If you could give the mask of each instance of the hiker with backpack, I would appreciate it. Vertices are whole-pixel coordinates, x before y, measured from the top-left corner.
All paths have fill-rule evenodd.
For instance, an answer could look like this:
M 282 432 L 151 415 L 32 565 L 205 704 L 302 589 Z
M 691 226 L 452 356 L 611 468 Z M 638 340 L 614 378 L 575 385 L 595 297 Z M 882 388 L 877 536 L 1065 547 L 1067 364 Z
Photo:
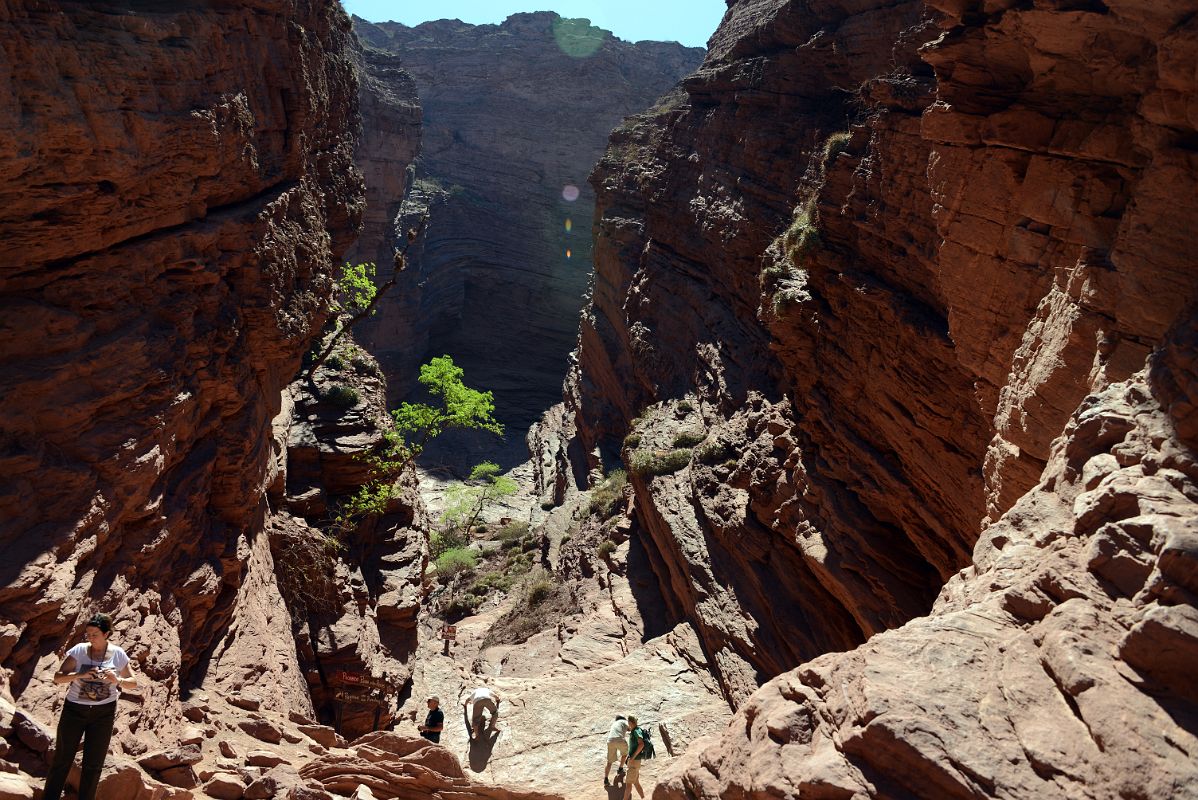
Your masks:
M 618 759 L 619 763 L 616 776 L 617 782 L 623 777 L 628 754 L 628 745 L 625 739 L 629 732 L 629 725 L 623 715 L 618 715 L 609 730 L 607 742 L 607 758 L 604 776 L 604 787 L 610 786 L 609 773 L 612 763 Z
M 640 797 L 644 799 L 644 793 L 639 781 L 640 766 L 643 760 L 654 757 L 655 752 L 649 731 L 638 726 L 638 722 L 636 716 L 629 716 L 627 722 L 630 729 L 629 738 L 629 752 L 627 762 L 627 770 L 623 800 L 630 800 L 632 787 L 635 786 Z

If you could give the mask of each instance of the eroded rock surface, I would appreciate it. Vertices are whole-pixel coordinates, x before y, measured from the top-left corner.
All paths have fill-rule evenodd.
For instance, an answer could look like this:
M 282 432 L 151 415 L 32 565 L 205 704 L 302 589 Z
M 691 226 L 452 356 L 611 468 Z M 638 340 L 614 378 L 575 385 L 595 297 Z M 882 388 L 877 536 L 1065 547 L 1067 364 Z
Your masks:
M 1152 577 L 1166 565 L 1188 575 L 1182 534 L 1194 513 L 1191 406 L 1192 309 L 1198 288 L 1180 232 L 1195 213 L 1194 78 L 1177 60 L 1196 47 L 1190 2 L 1146 11 L 1137 4 L 897 4 L 781 3 L 732 3 L 703 67 L 660 105 L 618 130 L 592 180 L 597 192 L 596 282 L 564 400 L 530 437 L 544 496 L 556 500 L 622 462 L 632 474 L 638 524 L 673 619 L 694 619 L 723 692 L 741 711 L 718 745 L 691 755 L 663 792 L 666 797 L 1045 796 L 1166 796 L 1192 788 L 1193 704 L 1175 666 L 1192 648 L 1193 595 Z M 1081 475 L 1091 456 L 1125 471 L 1118 501 L 1074 508 L 1095 485 Z M 1123 537 L 1114 529 L 1160 503 L 1166 517 Z M 1120 707 L 1129 709 L 1127 741 L 1112 747 Z M 762 678 L 784 674 L 748 699 Z M 1131 767 L 1139 751 L 1154 767 Z M 1039 594 L 1008 591 L 1023 581 Z
M 669 42 L 622 42 L 597 28 L 581 28 L 549 12 L 513 15 L 500 25 L 469 25 L 450 19 L 411 27 L 355 21 L 356 30 L 367 46 L 393 53 L 414 78 L 424 112 L 423 142 L 413 199 L 431 214 L 427 232 L 402 280 L 364 331 L 364 340 L 385 366 L 393 402 L 413 389 L 418 366 L 430 356 L 450 353 L 472 383 L 495 391 L 498 416 L 515 431 L 524 431 L 558 395 L 566 358 L 576 339 L 576 317 L 589 276 L 593 196 L 585 180 L 612 128 L 627 114 L 641 111 L 698 64 L 703 51 Z M 366 59 L 371 80 L 390 86 L 390 79 L 378 69 L 380 61 Z M 362 252 L 378 247 L 371 231 L 363 231 Z M 523 458 L 518 435 L 510 438 L 516 463 Z M 365 130 L 387 123 L 373 118 L 366 107 Z M 562 197 L 567 185 L 582 192 L 572 201 Z M 378 158 L 368 138 L 361 158 Z
M 134 756 L 178 739 L 184 726 L 179 697 L 203 679 L 208 658 L 246 602 L 263 614 L 284 613 L 279 599 L 242 592 L 270 563 L 262 531 L 271 467 L 270 422 L 312 336 L 326 320 L 332 269 L 356 233 L 364 189 L 353 159 L 358 87 L 346 54 L 352 33 L 337 4 L 264 0 L 250 4 L 188 5 L 141 14 L 107 4 L 5 3 L 0 11 L 4 108 L 0 176 L 0 304 L 0 373 L 0 512 L 5 570 L 0 593 L 0 655 L 8 685 L 36 718 L 51 723 L 64 693 L 47 679 L 92 612 L 105 609 L 116 617 L 114 641 L 126 645 L 144 682 L 138 703 L 122 703 L 114 749 Z M 306 704 L 287 690 L 300 687 L 292 656 L 268 659 L 256 669 L 283 706 Z M 278 641 L 263 644 L 264 653 L 278 654 Z
M 971 565 L 949 580 L 930 615 L 875 637 L 851 653 L 825 655 L 770 682 L 749 700 L 720 739 L 689 754 L 654 798 L 731 797 L 979 797 L 1190 797 L 1197 785 L 1198 705 L 1188 667 L 1198 655 L 1198 615 L 1194 606 L 1198 557 L 1198 463 L 1162 407 L 1159 367 L 1086 397 L 1055 446 L 1040 483 L 984 532 Z

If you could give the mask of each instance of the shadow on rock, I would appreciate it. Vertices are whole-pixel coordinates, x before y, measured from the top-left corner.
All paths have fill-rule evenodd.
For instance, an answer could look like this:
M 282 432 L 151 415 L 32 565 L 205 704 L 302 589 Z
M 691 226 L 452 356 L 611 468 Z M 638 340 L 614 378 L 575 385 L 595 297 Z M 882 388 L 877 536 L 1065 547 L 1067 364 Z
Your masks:
M 493 751 L 494 745 L 498 738 L 500 733 L 497 729 L 487 729 L 481 738 L 470 742 L 468 760 L 470 770 L 476 773 L 482 773 L 486 768 Z

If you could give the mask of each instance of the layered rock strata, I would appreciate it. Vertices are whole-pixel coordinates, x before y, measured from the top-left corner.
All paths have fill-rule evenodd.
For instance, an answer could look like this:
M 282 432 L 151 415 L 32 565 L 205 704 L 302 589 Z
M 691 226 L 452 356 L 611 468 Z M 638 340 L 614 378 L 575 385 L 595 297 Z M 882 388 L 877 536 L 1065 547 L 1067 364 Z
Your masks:
M 363 182 L 353 162 L 358 87 L 348 54 L 353 32 L 336 2 L 256 1 L 135 10 L 110 4 L 0 4 L 0 84 L 5 97 L 0 150 L 0 362 L 0 513 L 5 570 L 0 593 L 0 663 L 18 703 L 40 722 L 52 722 L 63 693 L 47 679 L 92 612 L 106 610 L 116 617 L 114 640 L 127 648 L 143 681 L 136 703 L 120 703 L 115 754 L 138 755 L 182 735 L 180 699 L 218 668 L 230 694 L 255 688 L 272 711 L 312 713 L 289 631 L 274 625 L 288 615 L 276 588 L 267 536 L 265 489 L 273 481 L 270 424 L 303 353 L 327 317 L 334 267 L 353 239 L 362 210 Z M 227 648 L 266 627 L 239 656 Z
M 953 360 L 945 309 L 927 287 L 933 267 L 912 233 L 931 236 L 927 188 L 919 192 L 926 150 L 918 136 L 918 111 L 899 108 L 889 117 L 897 163 L 879 166 L 855 187 L 847 163 L 843 180 L 822 179 L 824 143 L 865 112 L 857 99 L 860 87 L 883 75 L 917 95 L 928 77 L 914 50 L 934 35 L 918 2 L 862 9 L 857 15 L 832 7 L 763 10 L 762 4 L 737 4 L 713 39 L 706 64 L 650 114 L 634 119 L 614 134 L 608 153 L 592 177 L 599 199 L 594 300 L 583 316 L 577 366 L 568 378 L 565 417 L 553 425 L 578 432 L 572 451 L 541 452 L 546 479 L 568 464 L 573 477 L 623 461 L 634 475 L 640 521 L 650 535 L 675 616 L 697 619 L 729 699 L 739 703 L 765 679 L 821 652 L 847 649 L 928 609 L 940 583 L 966 562 L 981 511 L 980 465 L 986 438 L 983 419 L 971 401 L 971 377 Z M 799 200 L 819 185 L 840 189 L 843 208 L 845 253 L 862 241 L 848 266 L 828 271 L 816 324 L 803 325 L 796 315 L 780 333 L 761 283 L 771 244 L 791 225 Z M 847 222 L 883 210 L 898 217 L 887 227 Z M 863 317 L 889 329 L 885 338 L 862 323 Z
M 420 145 L 422 112 L 414 79 L 404 68 L 401 56 L 368 46 L 360 46 L 359 64 L 360 92 L 359 99 L 363 123 L 355 160 L 364 175 L 366 186 L 366 206 L 359 238 L 345 258 L 353 263 L 372 261 L 384 277 L 395 267 L 395 251 L 405 247 L 402 237 L 407 231 L 396 222 L 406 196 L 412 187 L 413 167 Z M 394 298 L 392 302 L 403 302 L 405 298 Z
M 423 149 L 417 171 L 415 199 L 431 215 L 423 242 L 412 251 L 411 266 L 378 314 L 364 329 L 364 340 L 384 364 L 394 401 L 412 390 L 418 366 L 431 355 L 452 354 L 472 383 L 495 391 L 498 416 L 515 431 L 524 431 L 558 396 L 567 355 L 576 342 L 575 320 L 589 276 L 593 195 L 584 181 L 612 128 L 627 114 L 641 110 L 700 62 L 702 50 L 657 42 L 626 43 L 597 28 L 546 13 L 515 14 L 500 25 L 469 25 L 447 19 L 410 28 L 393 23 L 355 22 L 358 34 L 368 46 L 397 54 L 416 82 L 424 115 Z M 368 57 L 367 70 L 382 85 L 390 81 Z M 378 157 L 367 136 L 360 164 Z M 366 231 L 361 243 L 363 253 L 379 247 Z M 366 111 L 365 130 L 381 125 Z M 520 457 L 519 434 L 510 448 Z
M 877 636 L 851 653 L 824 655 L 768 683 L 743 705 L 721 738 L 691 752 L 666 778 L 654 798 L 805 797 L 1192 797 L 1198 778 L 1194 759 L 1198 702 L 1190 672 L 1198 653 L 1198 441 L 1179 430 L 1177 412 L 1195 399 L 1193 315 L 1183 320 L 1190 342 L 1172 344 L 1153 359 L 1151 368 L 1084 399 L 1051 452 L 1040 482 L 984 533 L 971 563 L 945 585 L 931 614 Z
M 385 386 L 377 363 L 347 337 L 312 378 L 298 380 L 289 387 L 284 410 L 276 424 L 282 473 L 270 492 L 277 509 L 267 522 L 277 579 L 291 616 L 290 631 L 316 718 L 351 740 L 393 723 L 399 704 L 410 689 L 417 618 L 424 592 L 423 577 L 427 564 L 426 532 L 431 528 L 410 467 L 400 475 L 383 513 L 348 519 L 345 502 L 375 476 L 366 458 L 380 443 L 392 424 L 385 408 Z
M 534 433 L 543 492 L 550 498 L 622 461 L 633 475 L 638 515 L 673 617 L 695 619 L 724 692 L 741 711 L 719 746 L 694 756 L 664 796 L 909 796 L 934 787 L 939 796 L 1166 795 L 1191 783 L 1192 700 L 1176 678 L 1177 659 L 1192 648 L 1189 546 L 1171 533 L 1193 516 L 1191 429 L 1189 350 L 1172 344 L 1156 357 L 1173 365 L 1168 399 L 1140 371 L 1172 326 L 1189 337 L 1197 289 L 1183 232 L 1194 211 L 1194 96 L 1192 3 L 1147 11 L 1136 4 L 856 4 L 763 2 L 732 3 L 702 68 L 654 110 L 617 131 L 597 172 L 596 284 L 562 405 Z M 761 679 L 865 640 L 780 678 L 746 701 Z M 1111 744 L 1120 706 L 1130 709 L 1128 741 Z M 1162 515 L 1121 536 L 1120 521 L 1155 511 Z M 1109 477 L 1122 500 L 1085 499 Z M 1134 751 L 1151 760 L 1150 770 L 1126 769 Z

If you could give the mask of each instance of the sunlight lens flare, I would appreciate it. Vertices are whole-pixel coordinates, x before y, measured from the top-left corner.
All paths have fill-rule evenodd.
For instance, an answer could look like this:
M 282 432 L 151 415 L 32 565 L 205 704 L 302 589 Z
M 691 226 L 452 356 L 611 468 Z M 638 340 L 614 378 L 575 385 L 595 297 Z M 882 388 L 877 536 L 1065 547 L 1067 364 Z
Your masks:
M 568 218 L 565 221 L 564 226 L 567 233 L 571 232 L 572 228 L 572 219 Z
M 587 58 L 594 54 L 603 44 L 610 32 L 590 24 L 590 20 L 585 18 L 573 19 L 558 18 L 553 24 L 553 33 L 555 41 L 562 52 L 574 58 Z
M 570 184 L 563 187 L 562 194 L 563 199 L 569 202 L 573 202 L 577 200 L 580 194 L 579 188 L 574 185 Z

